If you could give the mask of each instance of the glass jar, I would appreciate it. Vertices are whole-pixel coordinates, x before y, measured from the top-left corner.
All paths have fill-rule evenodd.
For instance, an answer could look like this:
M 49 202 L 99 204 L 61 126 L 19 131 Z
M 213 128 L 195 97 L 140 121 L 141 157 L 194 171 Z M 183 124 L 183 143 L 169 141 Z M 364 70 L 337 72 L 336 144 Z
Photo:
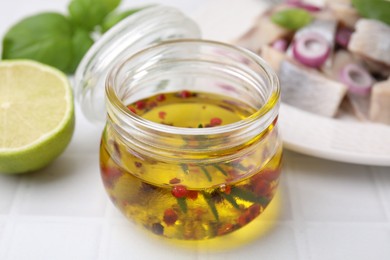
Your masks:
M 78 89 L 84 89 L 83 103 L 89 104 L 85 111 L 95 119 L 101 118 L 101 111 L 90 98 L 101 82 L 105 76 L 105 105 L 107 117 L 101 143 L 100 158 L 101 175 L 107 192 L 113 202 L 127 218 L 159 235 L 169 238 L 188 240 L 200 240 L 225 235 L 246 225 L 260 215 L 271 201 L 277 189 L 281 166 L 282 148 L 277 125 L 280 89 L 276 75 L 260 57 L 244 49 L 222 43 L 190 38 L 198 33 L 196 26 L 175 9 L 158 6 L 141 12 L 120 24 L 122 26 L 130 23 L 143 39 L 150 39 L 134 49 L 132 44 L 119 42 L 123 49 L 114 55 L 103 51 L 110 60 L 102 73 L 96 73 L 96 68 L 100 65 L 97 53 L 118 41 L 125 33 L 120 30 L 114 33 L 116 40 L 109 40 L 92 50 L 95 54 L 88 54 L 78 70 Z M 142 29 L 147 27 L 159 33 L 153 35 Z M 157 23 L 150 25 L 146 17 L 152 17 Z M 91 67 L 91 57 L 96 59 Z

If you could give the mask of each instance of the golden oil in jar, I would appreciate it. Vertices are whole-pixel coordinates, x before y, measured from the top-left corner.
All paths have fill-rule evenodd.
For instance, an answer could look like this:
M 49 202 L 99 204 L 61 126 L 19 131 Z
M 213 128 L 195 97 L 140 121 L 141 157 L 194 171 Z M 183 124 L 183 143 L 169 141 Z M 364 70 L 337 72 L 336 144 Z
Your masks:
M 178 150 L 176 163 L 173 157 L 169 162 L 143 154 L 129 148 L 116 135 L 112 126 L 107 125 L 102 139 L 100 156 L 102 178 L 106 189 L 112 201 L 124 214 L 127 218 L 161 236 L 185 240 L 201 240 L 227 234 L 244 226 L 260 215 L 264 211 L 276 192 L 280 173 L 282 150 L 281 145 L 276 145 L 278 136 L 275 132 L 276 119 L 266 130 L 254 139 L 239 146 L 220 151 L 221 159 L 228 153 L 247 151 L 243 156 L 233 160 L 208 162 L 207 158 L 220 156 L 211 151 L 200 154 L 193 160 L 188 160 Z M 128 105 L 128 109 L 141 118 L 161 124 L 179 128 L 212 128 L 232 124 L 249 117 L 257 111 L 241 100 L 215 94 L 183 90 L 179 92 L 158 94 Z M 186 149 L 199 149 L 208 144 L 206 135 L 194 135 L 184 136 L 177 143 L 178 147 Z

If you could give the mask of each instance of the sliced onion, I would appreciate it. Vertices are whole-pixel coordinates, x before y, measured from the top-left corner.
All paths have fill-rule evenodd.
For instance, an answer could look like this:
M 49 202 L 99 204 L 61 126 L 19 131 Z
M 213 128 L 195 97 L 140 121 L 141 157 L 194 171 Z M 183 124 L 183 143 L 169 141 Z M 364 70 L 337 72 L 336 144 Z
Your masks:
M 304 65 L 311 67 L 317 68 L 324 64 L 327 59 L 329 55 L 331 50 L 330 45 L 327 41 L 322 35 L 312 32 L 308 32 L 303 35 L 295 40 L 293 47 L 293 54 L 294 58 Z
M 300 0 L 288 0 L 286 3 L 291 6 L 293 6 L 299 8 L 307 10 L 305 11 L 313 12 L 317 12 L 323 10 L 320 7 L 306 3 L 305 3 Z
M 281 52 L 285 52 L 287 50 L 288 44 L 287 40 L 283 39 L 279 39 L 277 40 L 272 44 L 272 48 Z
M 365 96 L 369 94 L 373 85 L 374 81 L 369 72 L 360 65 L 351 63 L 346 65 L 340 72 L 340 81 L 347 85 L 349 92 L 355 94 Z
M 336 40 L 337 44 L 338 44 L 344 48 L 347 48 L 350 40 L 350 38 L 353 32 L 351 29 L 344 27 L 342 27 L 338 29 L 336 35 Z

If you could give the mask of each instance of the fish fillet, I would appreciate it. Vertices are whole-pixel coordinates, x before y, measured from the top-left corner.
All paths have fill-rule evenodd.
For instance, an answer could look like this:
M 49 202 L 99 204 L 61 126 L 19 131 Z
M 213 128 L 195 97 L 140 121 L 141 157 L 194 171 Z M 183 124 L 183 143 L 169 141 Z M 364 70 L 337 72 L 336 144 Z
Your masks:
M 329 2 L 328 5 L 329 9 L 332 10 L 334 16 L 344 25 L 351 28 L 354 28 L 356 23 L 360 17 L 358 12 L 350 4 L 333 2 Z
M 390 125 L 390 78 L 389 80 L 380 82 L 374 85 L 372 91 L 371 96 L 370 119 L 375 122 L 382 123 L 384 123 Z
M 285 60 L 281 65 L 279 74 L 282 91 L 282 101 L 286 103 L 310 112 L 329 117 L 335 116 L 342 101 L 347 91 L 347 87 L 340 83 L 332 80 L 315 70 L 300 66 L 289 61 Z
M 332 67 L 323 69 L 324 74 L 328 76 L 336 81 L 340 81 L 340 72 L 346 65 L 351 64 L 358 64 L 363 66 L 362 61 L 351 53 L 344 50 L 339 50 L 334 55 Z M 370 96 L 361 96 L 351 93 L 347 93 L 347 98 L 351 107 L 351 111 L 355 117 L 359 119 L 364 121 L 369 119 L 370 100 Z
M 356 25 L 356 31 L 352 35 L 348 47 L 349 51 L 358 54 L 362 56 L 384 64 L 390 67 L 390 26 L 387 26 L 386 24 L 376 20 L 364 19 L 359 19 Z
M 340 73 L 343 68 L 348 64 L 354 63 L 359 64 L 361 65 L 362 63 L 359 59 L 349 52 L 348 52 L 344 50 L 339 50 L 334 54 L 333 58 L 333 62 L 331 67 L 326 67 L 322 68 L 323 73 L 333 79 L 337 81 L 341 80 L 340 79 Z
M 277 40 L 281 38 L 287 37 L 293 33 L 289 30 L 284 28 L 276 24 L 271 21 L 270 16 L 265 16 L 261 15 L 257 20 L 254 26 L 247 31 L 247 32 L 234 42 L 237 45 L 248 49 L 257 53 L 259 53 L 262 46 L 270 44 Z
M 370 106 L 370 96 L 361 96 L 350 93 L 347 93 L 347 97 L 351 105 L 353 114 L 354 114 L 356 118 L 362 121 L 366 121 L 369 120 Z

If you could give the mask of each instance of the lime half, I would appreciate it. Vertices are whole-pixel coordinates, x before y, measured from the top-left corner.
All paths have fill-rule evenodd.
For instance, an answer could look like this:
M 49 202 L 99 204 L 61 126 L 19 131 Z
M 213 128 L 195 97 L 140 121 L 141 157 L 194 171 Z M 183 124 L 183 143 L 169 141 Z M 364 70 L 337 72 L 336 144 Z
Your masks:
M 74 130 L 74 108 L 72 90 L 66 75 L 54 68 L 32 61 L 17 60 L 0 62 L 0 173 L 22 173 L 37 170 L 47 165 L 62 153 L 70 141 Z

